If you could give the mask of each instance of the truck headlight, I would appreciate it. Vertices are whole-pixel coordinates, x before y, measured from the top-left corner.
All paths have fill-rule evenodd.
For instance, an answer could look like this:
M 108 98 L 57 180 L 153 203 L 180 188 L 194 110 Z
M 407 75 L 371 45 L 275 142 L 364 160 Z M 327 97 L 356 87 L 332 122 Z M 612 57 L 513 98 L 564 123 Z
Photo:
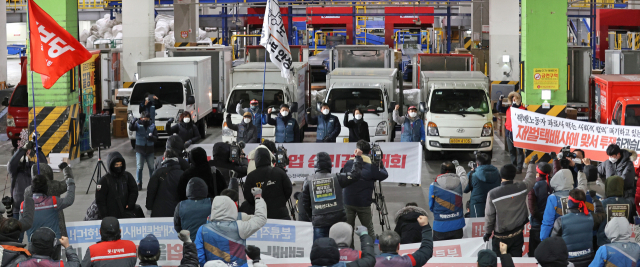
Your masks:
M 484 123 L 481 135 L 481 137 L 491 136 L 493 135 L 492 124 L 491 122 Z
M 439 136 L 439 132 L 437 126 L 434 122 L 428 122 L 427 127 L 427 135 L 430 136 Z
M 8 114 L 7 115 L 7 126 L 10 127 L 16 127 L 15 125 L 15 121 L 13 117 L 14 116 L 12 116 Z
M 387 135 L 388 127 L 387 121 L 382 121 L 377 125 L 375 135 L 378 136 L 382 136 Z
M 227 123 L 225 122 L 223 123 L 222 136 L 234 137 L 232 136 L 234 136 L 233 131 L 234 130 L 232 130 L 227 127 Z

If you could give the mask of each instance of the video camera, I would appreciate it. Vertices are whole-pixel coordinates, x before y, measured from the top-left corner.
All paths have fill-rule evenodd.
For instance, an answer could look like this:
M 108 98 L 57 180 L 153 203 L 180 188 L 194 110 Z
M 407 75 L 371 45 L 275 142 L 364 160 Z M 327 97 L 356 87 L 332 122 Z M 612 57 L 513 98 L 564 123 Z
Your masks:
M 571 152 L 570 146 L 565 146 L 567 147 L 563 147 L 560 152 L 560 157 L 563 158 L 568 158 L 566 157 L 573 158 L 577 158 L 577 157 L 576 153 Z
M 383 152 L 380 147 L 379 144 L 375 143 L 372 143 L 371 145 L 370 158 L 372 163 L 371 164 L 379 167 L 382 166 L 382 161 L 384 156 Z
M 278 146 L 276 152 L 275 158 L 276 156 L 276 167 L 281 167 L 279 168 L 285 169 L 285 167 L 289 165 L 289 159 L 287 153 L 287 149 L 282 145 Z
M 243 154 L 242 150 L 245 148 L 245 143 L 241 141 L 239 142 L 233 141 L 230 145 L 230 154 L 229 161 L 234 162 L 232 163 L 239 162 Z

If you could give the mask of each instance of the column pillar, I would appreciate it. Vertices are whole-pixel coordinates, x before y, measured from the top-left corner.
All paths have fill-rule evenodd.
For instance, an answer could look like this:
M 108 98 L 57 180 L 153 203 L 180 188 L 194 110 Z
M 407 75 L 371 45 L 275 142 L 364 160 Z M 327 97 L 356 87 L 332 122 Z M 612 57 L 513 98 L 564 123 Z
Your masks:
M 504 0 L 491 0 L 489 6 L 489 28 L 490 71 L 490 80 L 495 84 L 514 82 L 518 81 L 520 77 L 519 59 L 520 45 L 519 26 L 520 22 L 518 1 Z M 506 56 L 508 56 L 508 62 L 504 63 Z M 509 92 L 504 92 L 505 97 Z M 495 87 L 493 89 L 500 90 Z
M 129 82 L 135 82 L 134 74 L 137 73 L 137 63 L 154 57 L 155 51 L 154 45 L 155 41 L 154 33 L 155 25 L 155 17 L 153 0 L 127 0 L 122 2 L 123 37 L 122 68 L 122 79 L 125 85 Z
M 176 42 L 175 47 L 184 46 L 196 46 L 199 26 L 199 9 L 198 0 L 174 0 L 174 34 Z

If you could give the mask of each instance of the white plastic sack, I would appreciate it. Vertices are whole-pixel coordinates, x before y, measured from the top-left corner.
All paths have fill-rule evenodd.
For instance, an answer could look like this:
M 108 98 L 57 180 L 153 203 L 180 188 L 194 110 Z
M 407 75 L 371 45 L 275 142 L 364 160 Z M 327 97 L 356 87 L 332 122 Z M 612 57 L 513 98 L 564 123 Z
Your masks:
M 116 33 L 118 34 L 114 36 L 114 39 L 117 39 L 122 40 L 123 36 L 122 32 L 118 32 L 120 33 Z
M 82 43 L 85 43 L 88 37 L 91 35 L 88 29 L 84 29 L 81 33 L 79 37 L 79 41 Z
M 175 43 L 175 39 L 174 32 L 172 31 L 170 31 L 164 38 L 162 41 L 165 47 L 174 47 Z
M 198 28 L 198 34 L 197 41 L 201 41 L 205 39 L 206 37 L 206 31 L 203 30 Z
M 169 21 L 170 31 L 174 31 L 174 21 L 173 19 Z
M 155 21 L 156 23 L 161 20 L 169 21 L 174 19 L 174 16 L 170 15 L 160 14 L 155 17 Z
M 168 22 L 164 20 L 161 20 L 156 23 L 155 32 L 157 38 L 158 34 L 162 35 L 159 37 L 163 37 L 166 36 L 169 31 L 169 24 Z
M 118 34 L 118 33 L 122 33 L 122 25 L 117 25 L 113 26 L 111 32 L 113 36 L 114 34 L 114 36 Z
M 105 39 L 113 39 L 113 36 L 111 32 L 109 30 L 107 33 L 106 31 L 103 37 Z
M 162 42 L 164 38 L 164 35 L 160 32 L 155 32 L 155 42 Z
M 97 38 L 97 36 L 96 35 L 92 35 L 87 38 L 85 47 L 89 49 L 93 49 L 94 47 L 94 43 Z

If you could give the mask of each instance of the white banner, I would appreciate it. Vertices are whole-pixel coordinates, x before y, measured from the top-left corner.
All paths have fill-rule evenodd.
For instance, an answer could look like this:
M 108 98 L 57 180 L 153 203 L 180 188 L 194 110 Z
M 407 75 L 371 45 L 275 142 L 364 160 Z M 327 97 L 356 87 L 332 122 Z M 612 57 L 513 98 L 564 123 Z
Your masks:
M 289 81 L 292 81 L 291 74 L 293 70 L 292 65 L 292 56 L 290 51 L 286 32 L 280 11 L 280 8 L 277 0 L 268 0 L 266 5 L 261 37 L 260 43 L 269 53 L 271 62 L 273 63 L 281 69 L 281 76 Z
M 640 150 L 640 128 L 629 126 L 620 126 L 585 122 L 555 117 L 519 109 L 511 109 L 511 118 L 513 133 L 513 140 L 516 147 L 549 153 L 554 152 L 558 153 L 562 147 L 571 146 L 571 149 L 580 149 L 584 150 L 587 157 L 593 160 L 602 162 L 609 159 L 605 152 L 609 144 L 616 144 L 623 149 L 628 149 L 636 151 Z M 637 168 L 639 165 L 638 158 L 634 163 Z
M 300 258 L 309 259 L 312 243 L 313 229 L 310 222 L 304 222 L 268 219 L 267 224 L 247 240 L 247 244 L 258 246 L 264 258 Z M 119 219 L 123 239 L 133 241 L 136 245 L 149 234 L 154 234 L 160 243 L 161 256 L 158 265 L 163 266 L 179 266 L 183 253 L 183 243 L 178 238 L 174 229 L 173 218 L 146 218 L 142 219 Z M 95 221 L 70 222 L 66 224 L 70 244 L 74 247 L 81 260 L 84 256 L 87 248 L 101 240 L 99 228 L 102 221 Z
M 449 258 L 445 257 L 441 258 L 433 257 L 423 266 L 428 267 L 477 267 L 477 257 L 471 257 Z M 306 267 L 311 266 L 310 259 L 264 259 L 264 263 L 271 267 Z M 537 267 L 537 261 L 533 258 L 512 258 L 516 267 Z M 498 257 L 498 263 L 500 263 L 500 259 Z
M 307 176 L 315 173 L 314 165 L 315 155 L 320 152 L 327 152 L 330 156 L 333 162 L 333 166 L 332 173 L 338 173 L 348 160 L 353 157 L 353 153 L 355 149 L 355 143 L 292 143 L 290 144 L 283 144 L 287 151 L 290 162 L 287 173 L 292 181 L 304 181 Z M 389 175 L 384 182 L 417 184 L 421 184 L 422 156 L 422 149 L 420 143 L 416 142 L 394 142 L 388 143 L 380 142 L 380 146 L 384 154 L 383 163 Z M 189 148 L 201 147 L 206 151 L 208 156 L 212 156 L 213 144 L 196 144 Z M 247 155 L 251 151 L 256 148 L 258 144 L 247 144 L 244 150 Z

